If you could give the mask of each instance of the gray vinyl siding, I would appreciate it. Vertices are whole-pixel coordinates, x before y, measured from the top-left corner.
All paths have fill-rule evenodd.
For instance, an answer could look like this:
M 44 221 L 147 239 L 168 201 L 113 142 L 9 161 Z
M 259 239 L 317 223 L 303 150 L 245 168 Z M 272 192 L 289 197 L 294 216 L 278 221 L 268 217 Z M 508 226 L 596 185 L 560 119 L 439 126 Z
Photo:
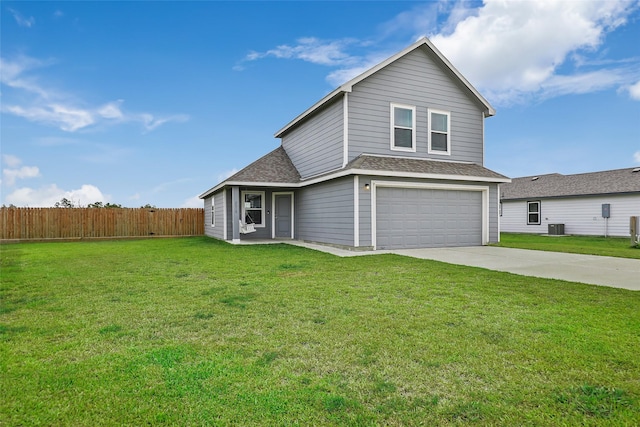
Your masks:
M 564 224 L 564 234 L 585 235 L 604 235 L 606 226 L 608 236 L 630 237 L 629 223 L 631 216 L 640 216 L 640 194 L 634 195 L 617 195 L 547 199 L 533 198 L 526 200 L 502 201 L 501 231 L 510 232 L 544 234 L 548 233 L 548 224 Z M 541 201 L 541 225 L 527 225 L 527 201 Z M 606 223 L 602 215 L 602 206 L 605 202 L 610 204 L 610 217 Z
M 422 49 L 417 49 L 355 85 L 348 101 L 349 117 L 348 128 L 349 161 L 362 153 L 429 158 L 472 162 L 483 165 L 483 109 L 464 87 L 456 82 L 451 73 L 442 68 Z M 416 106 L 416 153 L 390 150 L 390 103 L 396 103 Z M 451 155 L 428 154 L 428 132 L 427 119 L 429 108 L 451 112 L 450 135 Z
M 205 235 L 220 239 L 224 239 L 224 215 L 223 192 L 218 192 L 204 200 L 205 231 Z M 216 217 L 215 226 L 212 226 L 211 218 L 212 214 L 211 209 L 212 199 L 215 199 L 215 213 Z
M 304 178 L 339 168 L 343 161 L 343 108 L 342 97 L 338 99 L 320 111 L 314 114 L 312 118 L 301 123 L 282 138 L 282 145 L 300 174 Z
M 353 246 L 354 238 L 353 177 L 348 177 L 325 182 L 300 189 L 296 195 L 295 204 L 295 237 L 300 240 L 348 246 Z

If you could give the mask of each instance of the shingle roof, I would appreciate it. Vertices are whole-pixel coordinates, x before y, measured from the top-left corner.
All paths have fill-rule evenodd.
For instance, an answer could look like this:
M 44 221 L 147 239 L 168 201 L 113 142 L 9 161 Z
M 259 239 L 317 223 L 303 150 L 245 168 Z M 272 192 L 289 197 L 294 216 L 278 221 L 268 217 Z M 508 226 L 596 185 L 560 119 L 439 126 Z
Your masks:
M 640 193 L 640 171 L 632 172 L 638 168 L 628 168 L 622 169 L 570 175 L 552 174 L 514 178 L 510 184 L 503 184 L 500 188 L 502 200 L 516 199 L 564 197 L 605 194 Z
M 450 175 L 508 180 L 507 177 L 476 164 L 451 162 L 425 159 L 420 159 L 397 157 L 375 156 L 363 154 L 359 156 L 347 165 L 345 169 L 355 169 L 377 171 L 402 172 L 435 175 Z
M 198 197 L 203 198 L 216 191 L 226 185 L 242 183 L 261 185 L 301 186 L 317 182 L 319 180 L 336 178 L 336 174 L 343 176 L 353 173 L 363 174 L 397 176 L 410 175 L 418 179 L 422 174 L 427 178 L 436 178 L 450 179 L 454 177 L 467 177 L 472 180 L 479 179 L 496 182 L 506 182 L 509 178 L 476 164 L 451 162 L 423 159 L 378 156 L 362 154 L 341 169 L 332 171 L 322 175 L 303 180 L 284 149 L 280 146 L 228 178 L 219 184 L 203 193 Z
M 300 181 L 300 175 L 282 146 L 281 146 L 257 160 L 230 177 L 225 181 L 259 182 L 276 183 L 296 183 Z

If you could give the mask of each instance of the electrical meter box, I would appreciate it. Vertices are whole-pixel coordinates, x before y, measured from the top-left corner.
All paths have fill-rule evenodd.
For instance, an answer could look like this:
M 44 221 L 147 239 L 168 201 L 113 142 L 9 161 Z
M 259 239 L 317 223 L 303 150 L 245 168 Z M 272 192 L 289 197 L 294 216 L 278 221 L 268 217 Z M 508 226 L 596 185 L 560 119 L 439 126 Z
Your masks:
M 610 218 L 610 204 L 606 203 L 608 204 L 602 204 L 602 217 L 605 218 Z

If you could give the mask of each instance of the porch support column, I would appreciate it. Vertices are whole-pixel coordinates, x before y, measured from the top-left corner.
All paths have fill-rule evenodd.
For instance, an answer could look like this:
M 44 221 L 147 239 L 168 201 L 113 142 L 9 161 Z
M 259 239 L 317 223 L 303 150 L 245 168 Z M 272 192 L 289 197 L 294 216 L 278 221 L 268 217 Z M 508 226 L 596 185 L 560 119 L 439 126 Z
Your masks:
M 231 186 L 232 196 L 232 242 L 236 243 L 240 242 L 240 228 L 239 224 L 240 218 L 240 195 L 238 186 Z

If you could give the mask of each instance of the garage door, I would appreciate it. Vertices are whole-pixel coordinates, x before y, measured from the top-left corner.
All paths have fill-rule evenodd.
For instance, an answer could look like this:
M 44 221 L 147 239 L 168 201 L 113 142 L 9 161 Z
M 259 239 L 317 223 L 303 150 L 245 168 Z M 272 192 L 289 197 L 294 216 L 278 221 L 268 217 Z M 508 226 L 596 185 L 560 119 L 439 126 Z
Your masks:
M 482 191 L 470 191 L 400 188 L 378 187 L 376 197 L 376 248 L 381 249 L 391 249 L 460 246 L 482 245 Z

